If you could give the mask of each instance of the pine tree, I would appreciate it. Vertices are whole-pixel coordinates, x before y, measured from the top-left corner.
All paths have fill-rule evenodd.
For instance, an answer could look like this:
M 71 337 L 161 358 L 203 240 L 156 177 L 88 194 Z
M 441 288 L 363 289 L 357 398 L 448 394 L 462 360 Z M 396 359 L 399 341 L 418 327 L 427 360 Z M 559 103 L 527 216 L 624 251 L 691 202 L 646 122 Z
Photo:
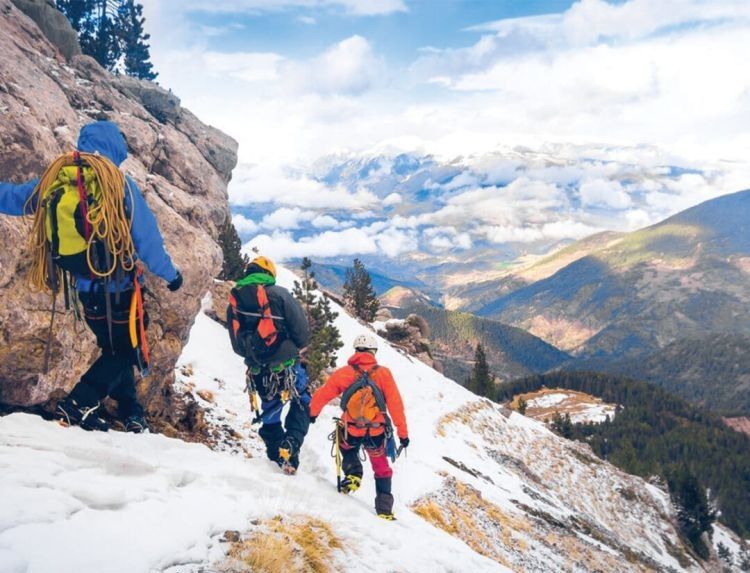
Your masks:
M 147 42 L 151 35 L 144 32 L 144 27 L 145 18 L 142 14 L 143 6 L 133 0 L 124 0 L 119 7 L 117 21 L 123 57 L 124 70 L 127 75 L 141 79 L 153 80 L 159 75 L 153 71 L 153 65 L 150 61 L 150 47 Z
M 248 256 L 241 252 L 242 243 L 238 234 L 232 222 L 231 218 L 228 218 L 220 230 L 219 241 L 223 254 L 222 270 L 218 278 L 222 280 L 237 280 L 243 277 L 245 269 L 249 263 Z
M 117 72 L 123 71 L 128 75 L 143 79 L 153 80 L 157 75 L 153 70 L 153 65 L 149 62 L 150 56 L 147 40 L 151 37 L 144 32 L 145 19 L 142 14 L 143 5 L 132 0 L 58 0 L 57 7 L 69 20 L 72 26 L 77 32 L 83 53 L 92 57 L 106 69 Z
M 91 0 L 88 15 L 84 22 L 80 36 L 82 53 L 92 56 L 106 69 L 114 71 L 121 56 L 122 52 L 116 21 L 119 2 L 115 0 Z
M 343 296 L 346 305 L 355 316 L 366 322 L 372 322 L 380 306 L 380 302 L 375 293 L 370 276 L 364 265 L 359 258 L 355 258 L 353 262 L 353 267 L 346 270 L 346 278 L 343 289 Z
M 551 429 L 560 436 L 567 439 L 573 439 L 573 425 L 569 413 L 566 413 L 564 417 L 556 410 L 551 423 Z
M 684 464 L 669 473 L 667 480 L 671 498 L 677 509 L 678 521 L 681 531 L 699 556 L 704 559 L 708 559 L 710 554 L 702 538 L 702 533 L 712 531 L 712 524 L 716 517 L 716 512 L 710 508 L 705 488 L 702 487 L 697 478 Z
M 528 404 L 526 400 L 522 397 L 519 400 L 517 410 L 521 415 L 525 415 L 527 410 Z
M 469 389 L 477 395 L 494 399 L 495 390 L 495 386 L 493 378 L 490 372 L 483 345 L 478 343 L 475 352 L 475 359 L 471 377 L 471 383 Z
M 717 546 L 717 554 L 720 559 L 730 566 L 733 564 L 733 560 L 731 552 L 727 546 L 720 542 L 719 542 Z
M 334 323 L 338 315 L 331 307 L 330 300 L 324 295 L 316 293 L 318 286 L 311 268 L 312 264 L 309 258 L 303 258 L 300 268 L 303 272 L 303 277 L 301 281 L 295 281 L 294 285 L 293 294 L 301 303 L 305 311 L 310 328 L 311 338 L 304 355 L 308 377 L 312 390 L 321 385 L 327 371 L 336 366 L 336 353 L 343 345 L 339 331 Z

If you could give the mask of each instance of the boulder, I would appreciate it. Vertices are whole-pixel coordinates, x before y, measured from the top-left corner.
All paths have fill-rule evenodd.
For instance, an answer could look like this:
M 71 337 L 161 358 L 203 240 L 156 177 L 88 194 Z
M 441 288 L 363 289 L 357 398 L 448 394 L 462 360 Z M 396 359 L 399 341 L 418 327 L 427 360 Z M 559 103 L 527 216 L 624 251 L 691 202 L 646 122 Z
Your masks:
M 15 6 L 35 22 L 48 41 L 60 51 L 64 58 L 69 59 L 82 53 L 78 40 L 77 34 L 70 24 L 67 18 L 56 8 L 53 0 L 12 0 Z M 7 13 L 4 7 L 2 12 Z
M 145 299 L 151 319 L 149 338 L 152 349 L 152 374 L 138 383 L 139 395 L 156 426 L 168 432 L 196 432 L 205 427 L 194 404 L 172 391 L 173 370 L 203 298 L 221 268 L 222 254 L 217 242 L 220 224 L 229 216 L 227 186 L 237 159 L 237 144 L 231 138 L 204 124 L 179 105 L 179 100 L 154 84 L 112 76 L 88 56 L 75 55 L 66 63 L 62 49 L 47 39 L 33 19 L 14 5 L 45 3 L 0 0 L 0 150 L 0 180 L 22 182 L 38 176 L 53 159 L 74 147 L 80 127 L 93 120 L 108 119 L 119 125 L 128 143 L 130 156 L 121 168 L 134 177 L 157 218 L 171 256 L 184 275 L 184 288 L 171 294 L 162 280 L 146 273 L 147 286 L 154 296 Z M 51 297 L 28 290 L 26 244 L 29 228 L 22 219 L 0 215 L 0 234 L 4 246 L 0 258 L 0 403 L 25 407 L 48 404 L 71 389 L 98 354 L 92 336 L 58 300 L 58 313 L 52 333 L 50 373 L 42 374 L 43 358 L 50 321 Z

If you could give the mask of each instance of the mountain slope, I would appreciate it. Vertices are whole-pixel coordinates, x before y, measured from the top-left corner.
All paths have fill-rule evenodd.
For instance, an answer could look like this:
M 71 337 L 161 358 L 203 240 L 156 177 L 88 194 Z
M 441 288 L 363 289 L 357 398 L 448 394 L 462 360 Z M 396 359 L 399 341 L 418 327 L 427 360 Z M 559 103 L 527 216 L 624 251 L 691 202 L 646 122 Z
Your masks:
M 373 515 L 374 485 L 367 468 L 362 490 L 350 497 L 337 495 L 328 437 L 337 408 L 329 405 L 312 428 L 302 453 L 301 471 L 294 479 L 282 475 L 261 456 L 255 428 L 250 427 L 242 361 L 231 353 L 224 328 L 200 313 L 177 373 L 183 388 L 198 393 L 214 431 L 215 450 L 154 435 L 92 434 L 16 414 L 0 419 L 0 482 L 5 499 L 0 532 L 0 569 L 4 571 L 162 571 L 186 573 L 216 569 L 226 550 L 219 541 L 225 529 L 247 531 L 273 515 L 305 514 L 325 521 L 343 542 L 329 566 L 336 571 L 508 571 L 625 571 L 702 570 L 687 553 L 673 526 L 674 513 L 664 492 L 593 457 L 586 446 L 561 440 L 542 425 L 476 397 L 423 364 L 399 353 L 381 340 L 380 361 L 392 369 L 402 391 L 410 424 L 411 448 L 395 465 L 394 484 L 398 522 L 385 524 Z M 342 313 L 336 322 L 347 345 L 367 327 Z M 282 283 L 292 283 L 292 273 L 282 272 Z
M 727 415 L 750 415 L 750 336 L 741 334 L 715 334 L 702 338 L 689 338 L 677 340 L 652 353 L 645 353 L 634 358 L 611 359 L 607 358 L 595 358 L 588 360 L 573 361 L 563 366 L 564 369 L 585 369 L 617 374 L 658 384 L 670 392 L 709 409 Z
M 659 224 L 627 235 L 566 266 L 548 278 L 542 279 L 484 306 L 478 313 L 524 328 L 564 350 L 583 356 L 619 356 L 657 349 L 690 333 L 691 338 L 716 333 L 750 333 L 750 289 L 746 287 L 750 268 L 750 244 L 747 219 L 750 214 L 750 190 L 711 200 L 672 217 Z
M 443 309 L 431 304 L 418 293 L 410 295 L 404 293 L 404 289 L 391 289 L 380 301 L 397 317 L 403 318 L 412 313 L 422 316 L 429 324 L 432 354 L 443 363 L 446 376 L 455 380 L 464 380 L 471 370 L 473 363 L 476 346 L 479 342 L 484 346 L 492 373 L 501 380 L 505 381 L 535 373 L 545 372 L 570 360 L 570 356 L 538 338 L 521 329 L 467 313 Z
M 469 312 L 476 312 L 500 298 L 537 281 L 547 278 L 566 266 L 602 248 L 615 243 L 622 237 L 622 233 L 617 233 L 608 231 L 596 234 L 554 251 L 546 256 L 529 256 L 519 259 L 499 270 L 468 276 L 463 274 L 449 275 L 445 280 L 447 284 L 444 297 L 447 308 Z

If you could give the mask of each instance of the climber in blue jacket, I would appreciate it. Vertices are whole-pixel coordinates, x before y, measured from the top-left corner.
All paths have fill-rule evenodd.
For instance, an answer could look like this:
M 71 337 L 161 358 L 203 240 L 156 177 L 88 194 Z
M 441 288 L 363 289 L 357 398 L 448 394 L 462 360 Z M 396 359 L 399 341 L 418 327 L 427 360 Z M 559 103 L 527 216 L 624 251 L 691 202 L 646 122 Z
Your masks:
M 147 429 L 143 408 L 137 400 L 133 368 L 138 364 L 138 355 L 131 342 L 128 321 L 131 299 L 134 294 L 133 273 L 126 273 L 119 279 L 106 282 L 89 275 L 74 274 L 73 281 L 84 310 L 86 323 L 95 335 L 102 354 L 81 378 L 68 397 L 57 404 L 56 417 L 67 424 L 79 424 L 83 429 L 107 431 L 109 425 L 98 414 L 102 399 L 108 396 L 118 401 L 118 411 L 127 431 L 140 432 Z M 126 215 L 131 218 L 131 234 L 137 257 L 152 272 L 166 281 L 170 290 L 175 291 L 181 287 L 183 279 L 167 252 L 156 220 L 134 180 L 126 175 L 127 184 L 123 190 Z M 77 147 L 80 152 L 103 155 L 119 167 L 127 157 L 127 145 L 116 124 L 106 121 L 99 121 L 84 126 L 80 132 Z M 16 216 L 31 215 L 36 209 L 34 192 L 39 179 L 19 184 L 0 182 L 0 214 Z M 106 318 L 108 305 L 111 319 Z

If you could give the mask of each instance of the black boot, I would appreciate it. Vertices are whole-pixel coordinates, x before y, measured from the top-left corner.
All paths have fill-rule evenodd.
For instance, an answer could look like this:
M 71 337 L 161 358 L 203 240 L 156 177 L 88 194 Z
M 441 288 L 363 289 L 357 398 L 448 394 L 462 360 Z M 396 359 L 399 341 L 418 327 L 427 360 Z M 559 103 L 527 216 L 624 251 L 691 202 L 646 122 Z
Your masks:
M 281 443 L 279 447 L 278 454 L 280 462 L 280 466 L 284 472 L 291 475 L 295 474 L 299 464 L 299 455 L 300 447 L 299 443 L 295 438 L 287 436 Z
M 109 427 L 106 421 L 101 418 L 97 413 L 100 406 L 98 401 L 95 406 L 89 407 L 81 406 L 73 399 L 69 397 L 57 403 L 55 415 L 56 419 L 69 426 L 74 425 L 78 425 L 85 430 L 108 431 Z
M 262 425 L 259 430 L 259 434 L 263 441 L 266 447 L 266 453 L 269 460 L 279 463 L 279 448 L 285 436 L 282 424 L 280 423 L 266 424 Z
M 391 485 L 392 479 L 390 478 L 376 478 L 376 490 L 377 494 L 375 500 L 375 507 L 377 515 L 382 518 L 388 520 L 395 520 L 393 513 L 393 509 L 394 499 L 391 493 Z

